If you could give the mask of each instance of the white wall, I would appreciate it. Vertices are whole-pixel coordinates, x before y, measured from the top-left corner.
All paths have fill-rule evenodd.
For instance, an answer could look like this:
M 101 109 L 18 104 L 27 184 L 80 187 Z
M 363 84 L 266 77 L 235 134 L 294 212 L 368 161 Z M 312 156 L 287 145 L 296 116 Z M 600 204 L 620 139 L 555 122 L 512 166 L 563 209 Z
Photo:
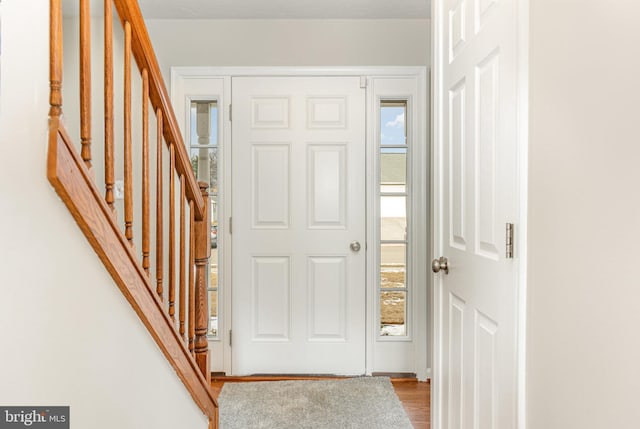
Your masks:
M 410 66 L 428 66 L 430 62 L 430 19 L 410 20 L 147 20 L 147 27 L 166 81 L 170 82 L 170 66 L 381 66 L 385 65 Z
M 530 141 L 529 248 L 528 429 L 608 428 L 625 429 L 637 428 L 640 420 L 639 394 L 640 386 L 640 239 L 640 55 L 638 57 L 640 5 L 636 0 L 531 0 L 530 115 Z
M 0 4 L 2 18 L 0 88 L 0 189 L 0 272 L 2 276 L 0 304 L 0 405 L 71 405 L 71 427 L 104 429 L 121 428 L 207 428 L 207 422 L 139 319 L 113 282 L 46 178 L 48 78 L 48 3 L 42 0 L 3 0 Z

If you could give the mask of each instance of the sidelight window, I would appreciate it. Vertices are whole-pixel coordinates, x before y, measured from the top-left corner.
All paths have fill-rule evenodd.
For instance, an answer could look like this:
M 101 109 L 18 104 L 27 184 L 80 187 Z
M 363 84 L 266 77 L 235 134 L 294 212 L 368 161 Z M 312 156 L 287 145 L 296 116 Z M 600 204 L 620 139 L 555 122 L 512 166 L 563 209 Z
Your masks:
M 379 206 L 379 268 L 378 272 L 379 314 L 379 336 L 407 336 L 408 305 L 409 295 L 407 268 L 409 241 L 408 226 L 408 176 L 407 171 L 409 148 L 407 136 L 407 100 L 383 100 L 380 104 L 380 129 L 378 149 L 378 170 L 379 184 L 378 188 Z
M 218 103 L 214 100 L 191 101 L 190 112 L 190 133 L 189 150 L 192 167 L 198 180 L 208 183 L 211 206 L 211 248 L 210 271 L 208 288 L 209 308 L 209 326 L 208 335 L 212 337 L 218 337 L 219 292 L 218 221 L 218 197 L 219 193 L 218 186 L 218 153 L 219 149 L 218 140 Z

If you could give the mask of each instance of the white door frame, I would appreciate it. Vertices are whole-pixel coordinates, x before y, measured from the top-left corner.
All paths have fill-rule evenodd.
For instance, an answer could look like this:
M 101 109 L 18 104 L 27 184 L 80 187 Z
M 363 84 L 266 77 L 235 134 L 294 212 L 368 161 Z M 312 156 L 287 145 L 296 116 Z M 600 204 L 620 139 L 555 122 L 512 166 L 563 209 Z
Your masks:
M 360 76 L 364 88 L 368 80 L 390 78 L 416 78 L 420 92 L 416 104 L 417 116 L 425 119 L 415 126 L 415 142 L 423 142 L 423 152 L 418 154 L 425 165 L 419 177 L 423 188 L 424 224 L 429 214 L 427 191 L 430 187 L 428 136 L 429 114 L 427 96 L 427 68 L 419 66 L 386 66 L 384 67 L 171 67 L 171 96 L 174 106 L 183 104 L 183 98 L 187 95 L 178 90 L 186 79 L 223 79 L 225 91 L 223 95 L 226 104 L 221 106 L 220 111 L 224 117 L 224 130 L 220 142 L 223 148 L 230 148 L 231 138 L 228 106 L 231 88 L 230 83 L 231 77 L 248 76 Z M 416 372 L 418 379 L 425 380 L 431 376 L 431 362 L 429 358 L 432 328 L 426 312 L 433 308 L 431 301 L 431 281 L 428 275 L 420 283 L 427 287 L 415 289 L 414 302 L 422 302 L 426 311 L 422 312 L 416 311 L 414 339 L 416 343 Z M 375 278 L 375 267 L 372 263 L 371 252 L 367 252 L 367 294 L 366 373 L 371 374 L 374 370 L 373 355 L 377 333 L 372 320 L 376 320 L 375 313 L 376 288 L 371 279 Z M 231 358 L 231 348 L 227 337 L 228 329 L 231 325 L 231 294 L 221 290 L 220 294 L 222 313 L 222 318 L 219 322 L 221 328 L 225 330 L 216 344 L 223 347 L 222 371 L 232 375 Z M 222 236 L 217 236 L 225 245 L 221 246 L 224 275 L 221 280 L 226 284 L 231 284 L 231 236 L 228 228 L 222 228 Z M 223 203 L 230 207 L 231 183 L 230 177 L 231 165 L 231 158 L 227 155 L 223 160 L 224 179 L 221 191 Z M 369 121 L 367 120 L 367 167 L 369 172 L 375 150 L 375 142 Z M 428 230 L 426 224 L 423 228 L 415 228 L 412 239 L 416 242 L 421 241 L 428 243 Z M 417 266 L 421 262 L 428 266 L 429 254 L 429 246 L 424 245 L 424 253 L 419 261 L 415 254 L 411 262 Z M 374 100 L 367 89 L 367 117 L 372 112 Z M 367 222 L 367 238 L 375 236 L 372 227 L 372 222 Z M 370 183 L 367 183 L 367 195 L 371 195 Z M 221 222 L 227 222 L 227 218 L 221 218 Z
M 517 429 L 526 429 L 526 347 L 527 297 L 527 238 L 528 192 L 528 116 L 529 94 L 529 0 L 516 0 L 517 42 L 517 69 L 516 74 L 517 84 L 517 143 L 517 205 L 518 209 L 514 242 L 514 253 L 516 270 L 518 303 L 517 340 L 517 385 L 515 390 L 517 395 Z M 432 193 L 431 197 L 432 217 L 430 236 L 432 237 L 432 255 L 439 255 L 442 247 L 434 227 L 439 224 L 442 214 L 437 211 L 442 197 L 438 191 L 442 181 L 442 169 L 438 164 L 443 149 L 442 124 L 442 64 L 440 60 L 443 56 L 443 25 L 436 17 L 440 16 L 437 1 L 433 1 L 431 14 L 433 18 L 432 27 L 432 89 L 432 164 Z M 435 287 L 435 282 L 443 280 L 441 276 L 432 281 L 433 286 L 431 327 L 433 326 L 432 356 L 433 368 L 432 384 L 431 429 L 442 429 L 442 417 L 439 412 L 443 388 L 441 373 L 443 340 L 435 328 L 440 317 L 438 304 L 444 298 L 439 295 L 439 288 Z

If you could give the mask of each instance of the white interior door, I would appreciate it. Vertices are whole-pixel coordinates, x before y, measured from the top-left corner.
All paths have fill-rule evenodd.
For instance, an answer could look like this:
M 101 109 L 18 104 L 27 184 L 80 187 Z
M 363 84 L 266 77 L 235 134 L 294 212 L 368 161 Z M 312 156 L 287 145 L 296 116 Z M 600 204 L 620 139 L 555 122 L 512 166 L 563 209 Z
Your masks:
M 515 428 L 517 415 L 517 272 L 514 260 L 505 257 L 506 225 L 517 221 L 517 168 L 516 13 L 515 0 L 436 0 L 434 17 L 437 21 L 436 88 L 437 93 L 436 180 L 435 212 L 436 216 L 434 257 L 445 256 L 448 260 L 449 273 L 435 274 L 436 335 L 434 415 L 436 428 Z
M 233 338 L 232 357 L 234 374 L 273 373 L 315 373 L 362 374 L 365 370 L 365 94 L 357 77 L 238 77 L 232 79 L 233 221 Z

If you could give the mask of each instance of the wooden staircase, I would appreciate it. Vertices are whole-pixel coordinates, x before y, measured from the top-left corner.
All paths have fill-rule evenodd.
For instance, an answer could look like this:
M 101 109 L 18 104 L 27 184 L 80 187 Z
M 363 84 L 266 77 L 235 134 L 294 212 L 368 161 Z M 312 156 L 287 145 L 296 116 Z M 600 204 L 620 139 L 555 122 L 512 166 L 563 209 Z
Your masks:
M 80 151 L 69 136 L 63 119 L 62 80 L 63 63 L 62 34 L 63 25 L 61 0 L 50 0 L 50 115 L 47 176 L 117 285 L 138 315 L 210 423 L 210 428 L 217 427 L 217 403 L 211 389 L 207 335 L 208 317 L 207 291 L 210 249 L 210 206 L 206 184 L 196 180 L 140 10 L 136 0 L 104 0 L 104 143 L 104 165 L 94 165 L 92 161 L 91 98 L 91 34 L 90 0 L 80 0 L 80 76 L 79 83 L 80 105 Z M 113 10 L 114 6 L 124 33 L 123 72 L 124 77 L 123 92 L 114 96 Z M 142 117 L 138 120 L 132 119 L 132 56 L 142 81 Z M 114 98 L 123 101 L 122 159 L 116 160 L 114 122 Z M 123 213 L 118 213 L 114 190 L 117 161 L 122 163 L 124 174 L 124 190 Z M 151 177 L 149 129 L 155 129 L 155 178 Z M 104 184 L 96 183 L 95 172 L 103 167 Z M 140 126 L 141 140 L 133 142 L 133 126 Z M 133 150 L 142 152 L 140 165 L 133 165 Z M 152 194 L 156 197 L 153 218 L 151 204 Z M 124 228 L 117 220 L 123 214 Z M 140 226 L 134 224 L 134 219 L 141 219 Z M 139 213 L 134 212 L 134 206 L 139 206 Z M 137 196 L 139 204 L 133 204 Z

